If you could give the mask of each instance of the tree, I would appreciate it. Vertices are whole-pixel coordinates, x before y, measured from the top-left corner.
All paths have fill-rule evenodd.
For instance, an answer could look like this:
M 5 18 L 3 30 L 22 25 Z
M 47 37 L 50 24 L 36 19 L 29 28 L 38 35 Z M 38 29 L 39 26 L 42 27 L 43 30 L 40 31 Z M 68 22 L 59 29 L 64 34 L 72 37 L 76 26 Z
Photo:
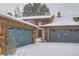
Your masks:
M 22 14 L 23 12 L 23 16 L 31 16 L 32 14 L 32 4 L 28 3 L 30 4 L 24 6 L 23 10 Z
M 21 17 L 22 15 L 22 13 L 19 7 L 19 5 L 17 5 L 16 9 L 14 11 L 14 16 L 17 17 Z
M 45 4 L 41 6 L 43 7 L 40 8 L 41 13 L 39 14 L 44 15 L 49 15 L 50 13 L 50 12 L 46 5 Z
M 41 3 L 34 3 L 32 8 L 32 12 L 34 16 L 36 15 L 40 15 L 41 12 L 40 9 L 42 7 Z
M 46 4 L 37 3 L 29 4 L 31 3 L 27 4 L 26 4 L 23 9 L 23 13 L 22 11 L 23 16 L 29 16 L 42 15 L 49 15 L 50 14 L 50 10 L 49 9 L 46 5 Z

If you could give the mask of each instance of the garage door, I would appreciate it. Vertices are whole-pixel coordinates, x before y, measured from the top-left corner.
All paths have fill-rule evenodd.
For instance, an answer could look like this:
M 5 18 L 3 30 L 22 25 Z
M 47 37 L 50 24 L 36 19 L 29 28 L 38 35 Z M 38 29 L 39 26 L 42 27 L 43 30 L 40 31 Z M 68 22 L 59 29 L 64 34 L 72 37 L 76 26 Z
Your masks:
M 66 42 L 75 43 L 79 43 L 79 30 L 59 30 L 49 29 L 49 41 L 52 42 Z
M 9 27 L 8 30 L 8 43 L 9 47 L 13 47 L 14 46 L 18 47 L 26 45 L 32 43 L 32 30 L 30 29 L 20 29 L 22 28 Z

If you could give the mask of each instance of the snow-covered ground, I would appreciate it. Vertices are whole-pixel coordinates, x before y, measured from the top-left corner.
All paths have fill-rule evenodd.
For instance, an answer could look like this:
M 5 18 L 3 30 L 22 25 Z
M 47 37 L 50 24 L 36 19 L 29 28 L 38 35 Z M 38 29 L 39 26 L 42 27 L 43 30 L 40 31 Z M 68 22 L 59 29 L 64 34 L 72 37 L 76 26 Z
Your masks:
M 17 48 L 15 53 L 14 54 L 14 55 L 23 56 L 79 56 L 79 43 L 56 43 L 53 42 L 49 43 L 40 43 L 32 44 L 18 48 Z
M 42 41 L 42 40 L 41 36 L 40 38 L 35 39 L 37 43 Z

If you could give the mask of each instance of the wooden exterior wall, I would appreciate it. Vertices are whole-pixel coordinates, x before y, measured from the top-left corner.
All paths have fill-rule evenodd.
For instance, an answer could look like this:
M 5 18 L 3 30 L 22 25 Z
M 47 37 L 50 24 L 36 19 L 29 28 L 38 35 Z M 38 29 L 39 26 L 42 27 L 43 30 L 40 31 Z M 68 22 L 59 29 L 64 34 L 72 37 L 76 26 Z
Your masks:
M 35 40 L 37 36 L 37 29 L 33 28 L 32 31 L 32 42 L 35 43 Z
M 79 29 L 79 26 L 75 25 L 77 26 L 73 25 L 75 26 L 51 26 L 47 28 L 58 29 L 65 29 L 70 30 L 71 29 L 72 30 Z
M 48 42 L 48 28 L 46 28 L 48 27 L 44 28 L 44 40 Z
M 7 27 L 8 21 L 3 18 L 0 18 L 0 42 L 4 48 L 7 44 Z
M 44 20 L 43 20 L 37 19 L 39 20 L 33 20 L 33 24 L 38 25 L 40 21 L 42 24 L 42 25 L 50 23 L 49 22 L 49 20 L 48 19 Z

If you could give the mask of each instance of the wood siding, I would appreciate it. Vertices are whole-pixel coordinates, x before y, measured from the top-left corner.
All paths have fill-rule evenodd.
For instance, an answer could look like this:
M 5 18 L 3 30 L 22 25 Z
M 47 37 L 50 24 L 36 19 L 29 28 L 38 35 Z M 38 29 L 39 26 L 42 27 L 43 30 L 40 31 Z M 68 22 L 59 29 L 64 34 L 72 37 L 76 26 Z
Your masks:
M 33 28 L 32 31 L 32 43 L 35 43 L 35 40 L 37 36 L 36 32 L 37 34 L 37 29 Z
M 44 28 L 44 40 L 48 42 L 48 28 Z
M 50 23 L 49 22 L 49 20 L 48 19 L 44 20 L 38 20 L 40 19 L 37 20 L 33 20 L 33 24 L 38 25 L 40 21 L 42 24 L 42 25 Z
M 46 28 L 57 29 L 79 29 L 79 26 L 78 25 L 75 25 L 71 26 L 47 26 L 43 28 Z

